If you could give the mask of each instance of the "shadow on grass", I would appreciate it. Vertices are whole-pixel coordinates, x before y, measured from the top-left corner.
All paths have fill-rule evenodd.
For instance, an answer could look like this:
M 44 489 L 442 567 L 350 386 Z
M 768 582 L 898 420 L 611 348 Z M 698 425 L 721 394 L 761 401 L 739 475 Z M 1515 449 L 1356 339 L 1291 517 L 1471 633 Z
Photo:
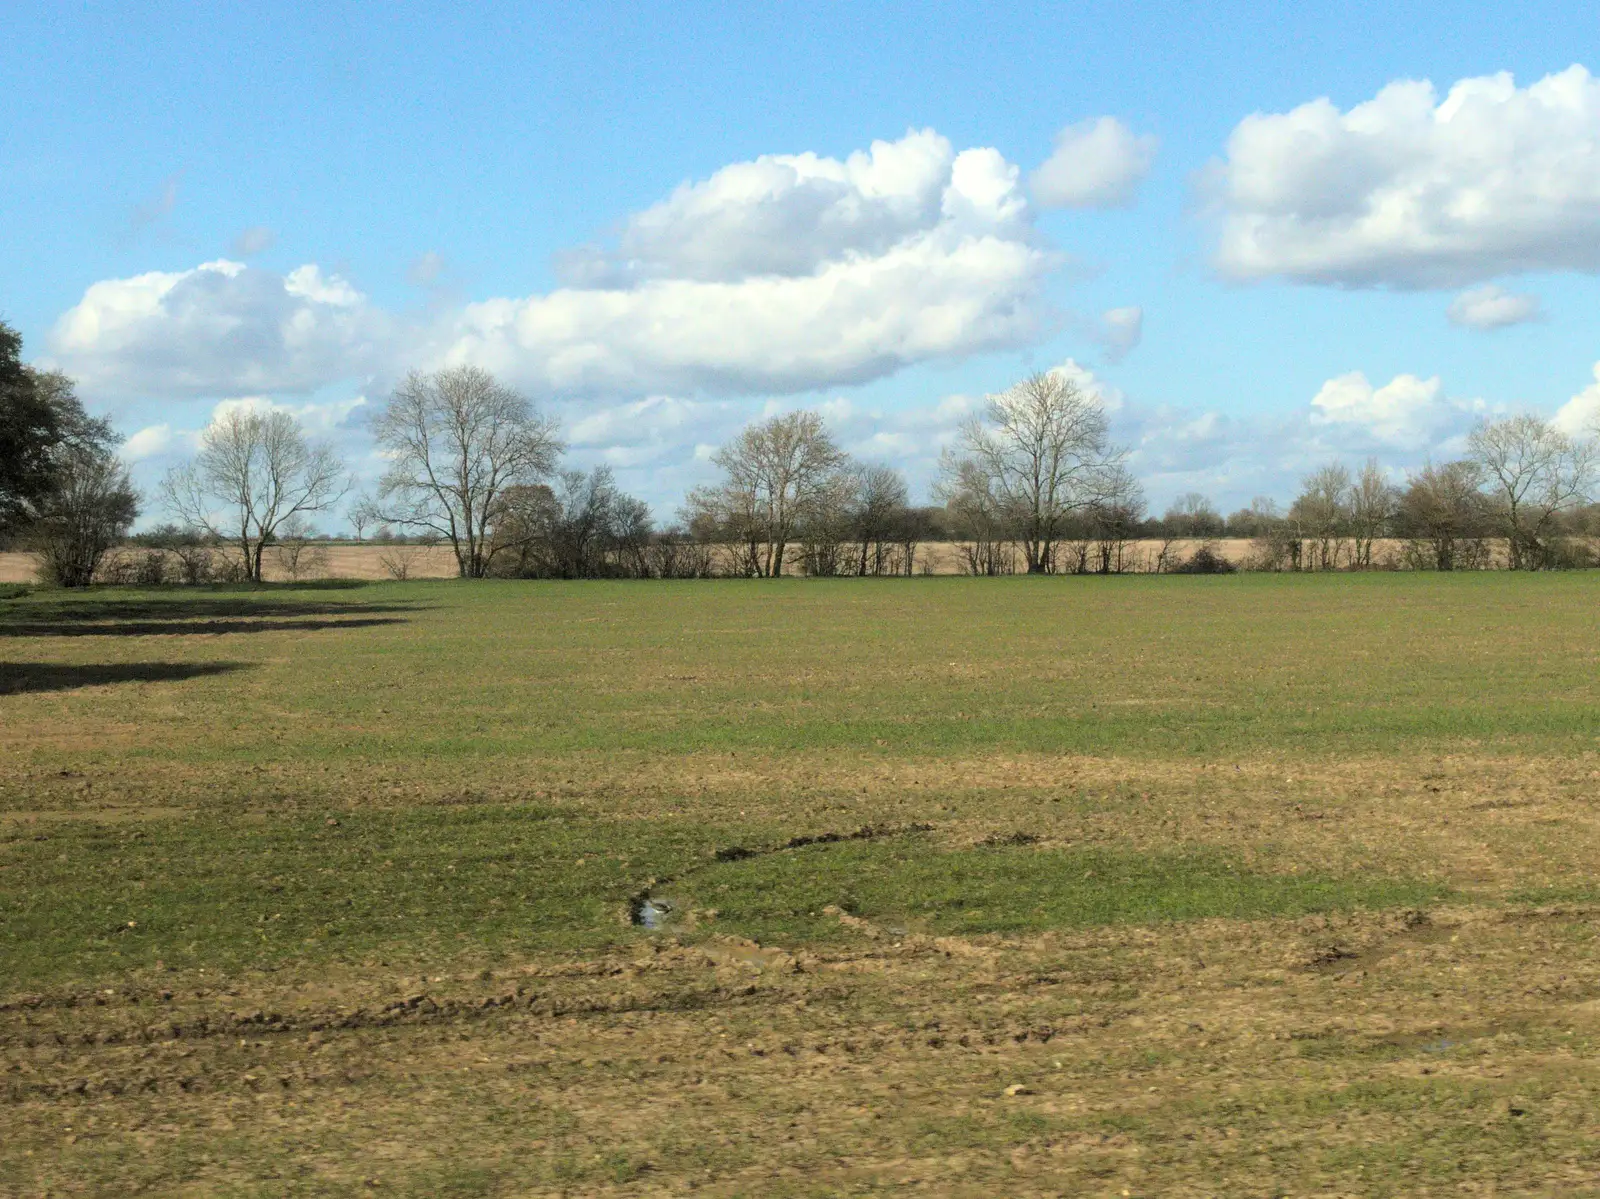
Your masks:
M 406 623 L 398 617 L 358 617 L 351 619 L 270 620 L 254 619 L 224 620 L 127 620 L 85 624 L 73 621 L 0 622 L 0 637 L 151 636 L 212 635 L 270 632 L 300 632 L 333 629 L 353 629 Z
M 247 594 L 125 598 L 97 595 L 84 599 L 44 600 L 10 606 L 0 618 L 0 625 L 15 623 L 91 623 L 136 620 L 178 621 L 237 617 L 264 618 L 379 614 L 418 611 L 423 605 L 404 603 L 369 603 L 277 598 L 253 599 Z
M 96 664 L 16 663 L 0 662 L 0 695 L 59 691 L 129 682 L 150 682 L 177 681 L 230 673 L 246 668 L 242 663 L 162 663 Z

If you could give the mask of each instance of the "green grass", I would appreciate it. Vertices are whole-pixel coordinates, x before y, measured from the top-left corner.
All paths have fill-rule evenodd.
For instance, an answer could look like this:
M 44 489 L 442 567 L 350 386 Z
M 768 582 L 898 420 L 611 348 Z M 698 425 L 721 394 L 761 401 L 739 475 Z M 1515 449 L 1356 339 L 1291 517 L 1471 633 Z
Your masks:
M 1255 919 L 1373 908 L 1424 906 L 1448 894 L 1445 886 L 1420 880 L 1367 875 L 1341 877 L 1312 872 L 1274 873 L 1244 867 L 1235 857 L 1211 850 L 1152 853 L 1100 848 L 1064 849 L 999 846 L 940 853 L 910 837 L 809 847 L 708 867 L 662 892 L 680 905 L 717 910 L 717 925 L 759 940 L 779 943 L 838 936 L 839 922 L 823 912 L 828 906 L 870 921 L 888 932 L 911 931 L 938 934 L 1020 934 L 1126 923 L 1149 924 L 1211 918 Z
M 0 660 L 15 671 L 63 657 L 112 665 L 135 659 L 226 665 L 228 672 L 195 680 L 153 709 L 137 691 L 53 693 L 11 702 L 137 723 L 141 736 L 101 757 L 203 766 L 223 793 L 235 789 L 229 769 L 294 755 L 317 761 L 438 764 L 458 773 L 473 763 L 602 753 L 687 754 L 861 750 L 889 759 L 1014 751 L 1200 758 L 1268 752 L 1323 755 L 1469 747 L 1494 753 L 1598 743 L 1600 712 L 1600 580 L 1593 575 L 1482 576 L 1270 577 L 648 583 L 412 583 L 340 591 L 58 596 L 40 592 L 0 608 Z M 352 617 L 381 622 L 343 631 L 327 625 Z M 33 750 L 36 761 L 96 755 Z
M 913 1185 L 970 1193 L 1440 1193 L 1472 1178 L 1531 1193 L 1571 1193 L 1594 1159 L 1595 920 L 1593 784 L 1600 745 L 1600 574 L 614 583 L 432 583 L 25 593 L 0 606 L 0 1191 L 346 1195 L 377 1174 L 386 1194 L 839 1193 Z M 662 933 L 627 924 L 629 902 L 645 890 L 675 906 Z M 394 1011 L 390 1001 L 423 990 L 443 1005 Z M 754 954 L 735 937 L 797 951 Z

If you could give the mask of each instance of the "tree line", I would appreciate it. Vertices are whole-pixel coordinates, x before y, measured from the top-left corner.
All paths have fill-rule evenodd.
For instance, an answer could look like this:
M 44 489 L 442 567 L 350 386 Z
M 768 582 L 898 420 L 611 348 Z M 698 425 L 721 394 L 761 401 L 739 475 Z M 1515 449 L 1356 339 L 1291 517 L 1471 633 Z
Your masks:
M 357 541 L 371 528 L 390 574 L 406 578 L 420 546 L 448 546 L 461 577 L 632 578 L 909 575 L 934 569 L 925 547 L 936 541 L 952 546 L 960 570 L 973 575 L 1264 570 L 1547 568 L 1590 564 L 1589 533 L 1600 524 L 1590 500 L 1598 463 L 1593 445 L 1528 415 L 1480 423 L 1460 460 L 1426 464 L 1395 486 L 1373 460 L 1354 472 L 1336 461 L 1310 473 L 1286 511 L 1265 497 L 1224 518 L 1203 495 L 1189 493 L 1154 517 L 1096 398 L 1059 371 L 1036 373 L 986 401 L 943 452 L 932 506 L 912 505 L 905 476 L 885 464 L 855 461 L 839 447 L 816 412 L 788 412 L 751 424 L 712 456 L 719 479 L 688 494 L 675 525 L 659 529 L 644 502 L 621 491 L 609 469 L 568 470 L 557 424 L 483 369 L 463 366 L 406 376 L 375 417 L 371 432 L 388 466 L 374 487 L 348 506 Z M 35 550 L 47 580 L 74 587 L 109 575 L 133 581 L 263 580 L 269 560 L 297 579 L 324 561 L 312 522 L 350 499 L 355 482 L 332 446 L 309 436 L 287 411 L 242 405 L 227 407 L 201 433 L 194 456 L 167 472 L 156 498 L 170 522 L 136 538 L 144 557 L 108 556 L 126 537 L 141 508 L 108 422 L 87 416 L 69 378 L 22 363 L 20 336 L 0 322 L 0 542 Z M 1217 540 L 1249 538 L 1251 550 L 1243 562 L 1220 553 Z

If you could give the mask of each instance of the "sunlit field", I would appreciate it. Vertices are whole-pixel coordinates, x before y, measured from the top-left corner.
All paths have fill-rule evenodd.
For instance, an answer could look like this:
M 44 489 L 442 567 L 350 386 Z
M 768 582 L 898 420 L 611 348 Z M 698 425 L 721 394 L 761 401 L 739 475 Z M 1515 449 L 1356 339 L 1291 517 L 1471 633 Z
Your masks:
M 982 1195 L 1600 1194 L 1599 880 L 1600 576 L 1468 574 L 589 583 L 461 582 L 28 594 L 0 601 L 0 1193 L 601 1195 L 811 1195 L 892 1191 Z

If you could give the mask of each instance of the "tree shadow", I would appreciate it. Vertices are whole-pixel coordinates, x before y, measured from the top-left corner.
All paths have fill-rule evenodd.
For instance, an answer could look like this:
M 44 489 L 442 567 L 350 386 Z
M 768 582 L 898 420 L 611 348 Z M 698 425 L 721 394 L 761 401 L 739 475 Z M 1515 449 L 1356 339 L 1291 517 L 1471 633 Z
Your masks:
M 227 662 L 205 663 L 171 663 L 81 664 L 0 662 L 0 695 L 59 691 L 129 682 L 152 682 L 175 681 L 226 674 L 246 668 L 246 664 Z
M 424 605 L 400 603 L 344 603 L 326 600 L 252 599 L 242 596 L 213 596 L 125 599 L 95 596 L 82 599 L 44 600 L 10 606 L 0 613 L 0 623 L 88 623 L 141 620 L 184 621 L 237 617 L 258 619 L 315 616 L 359 615 L 417 611 Z
M 341 619 L 303 619 L 273 620 L 251 619 L 223 620 L 112 620 L 101 623 L 79 622 L 75 620 L 0 622 L 0 637 L 169 636 L 214 635 L 272 632 L 301 632 L 334 629 L 354 629 L 407 623 L 397 617 L 358 617 Z

